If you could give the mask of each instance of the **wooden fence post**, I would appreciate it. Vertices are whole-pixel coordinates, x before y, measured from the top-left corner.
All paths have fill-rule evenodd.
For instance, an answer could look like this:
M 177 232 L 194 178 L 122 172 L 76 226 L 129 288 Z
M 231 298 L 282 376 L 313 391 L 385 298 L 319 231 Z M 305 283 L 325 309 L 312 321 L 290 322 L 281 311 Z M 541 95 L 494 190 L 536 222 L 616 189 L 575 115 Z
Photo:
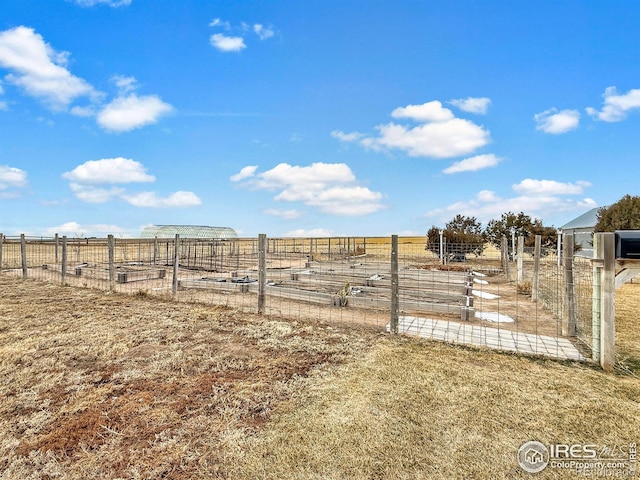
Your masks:
M 108 260 L 109 282 L 109 290 L 111 291 L 115 290 L 115 264 L 114 259 L 115 247 L 114 236 L 110 234 L 108 237 Z
M 559 234 L 557 236 L 557 264 L 558 268 L 561 266 L 562 262 L 562 251 L 563 247 L 562 242 L 563 235 Z
M 157 265 L 158 255 L 158 237 L 156 236 L 154 237 L 153 254 L 153 264 L 156 265 Z
M 61 267 L 61 282 L 64 286 L 66 280 L 67 268 L 67 260 L 68 262 L 67 253 L 67 237 L 63 235 L 62 240 L 62 249 L 61 256 L 62 254 Z
M 562 336 L 576 336 L 575 290 L 573 270 L 574 239 L 572 234 L 564 234 L 563 237 L 564 250 L 563 254 L 564 268 L 564 309 L 562 321 Z
M 26 247 L 26 241 L 25 234 L 21 234 L 20 239 L 21 237 L 21 258 L 22 270 L 23 278 L 27 278 L 28 274 L 27 256 Z
M 522 236 L 518 236 L 517 245 L 517 281 L 520 285 L 524 280 L 524 236 L 520 235 Z
M 501 260 L 503 271 L 505 272 L 507 280 L 511 280 L 508 250 L 508 242 L 507 237 L 503 235 L 501 241 Z
M 57 232 L 54 236 L 54 263 L 58 265 L 59 259 L 59 235 Z
M 259 234 L 258 241 L 258 281 L 258 314 L 264 314 L 265 300 L 266 274 L 266 261 L 267 239 L 266 234 Z
M 172 288 L 172 293 L 174 297 L 177 293 L 178 287 L 179 265 L 180 253 L 180 239 L 179 234 L 175 234 L 174 247 L 173 269 Z
M 398 334 L 399 314 L 399 288 L 398 265 L 398 235 L 391 235 L 391 301 L 390 324 L 390 333 L 394 334 Z
M 599 363 L 600 361 L 601 324 L 601 287 L 602 270 L 604 263 L 604 257 L 603 244 L 601 234 L 597 233 L 593 237 L 593 279 L 592 302 L 592 359 Z
M 541 235 L 535 235 L 534 254 L 534 268 L 532 280 L 532 294 L 531 298 L 532 302 L 537 302 L 539 293 L 539 280 L 540 268 L 541 246 Z
M 0 274 L 2 270 L 3 254 L 3 248 L 4 236 L 1 232 L 0 235 Z
M 616 265 L 615 258 L 615 233 L 603 233 L 601 239 L 603 254 L 603 268 L 601 278 L 601 327 L 600 350 L 600 363 L 603 369 L 607 371 L 612 371 L 615 364 L 615 272 Z

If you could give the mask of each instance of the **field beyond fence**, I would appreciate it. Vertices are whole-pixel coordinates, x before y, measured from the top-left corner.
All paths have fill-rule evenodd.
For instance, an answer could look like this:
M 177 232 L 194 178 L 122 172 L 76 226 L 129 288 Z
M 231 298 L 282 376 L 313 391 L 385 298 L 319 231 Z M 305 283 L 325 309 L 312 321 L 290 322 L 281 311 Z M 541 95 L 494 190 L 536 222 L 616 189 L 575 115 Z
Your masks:
M 500 250 L 488 244 L 474 250 L 462 245 L 458 251 L 450 245 L 445 251 L 427 245 L 423 237 L 269 238 L 261 237 L 223 240 L 179 238 L 128 239 L 114 238 L 55 238 L 0 237 L 0 272 L 54 283 L 145 296 L 157 296 L 183 302 L 199 302 L 226 306 L 244 311 L 288 318 L 362 326 L 378 330 L 415 334 L 454 343 L 464 343 L 530 354 L 582 360 L 591 359 L 594 336 L 591 326 L 592 284 L 590 259 L 570 256 L 569 267 L 553 250 L 537 251 L 524 249 L 521 238 L 517 249 Z

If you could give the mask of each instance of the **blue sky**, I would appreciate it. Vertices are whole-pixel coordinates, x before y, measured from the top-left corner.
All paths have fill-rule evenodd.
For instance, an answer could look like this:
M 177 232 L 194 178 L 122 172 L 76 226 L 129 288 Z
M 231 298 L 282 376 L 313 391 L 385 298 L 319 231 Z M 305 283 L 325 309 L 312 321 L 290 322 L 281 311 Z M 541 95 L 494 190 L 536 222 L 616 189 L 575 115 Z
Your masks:
M 0 12 L 0 233 L 34 235 L 135 236 L 148 224 L 190 224 L 234 227 L 242 236 L 423 235 L 433 225 L 442 226 L 457 214 L 477 217 L 483 224 L 507 211 L 523 212 L 556 228 L 592 208 L 613 203 L 626 194 L 639 195 L 640 148 L 640 1 L 383 1 L 3 0 Z

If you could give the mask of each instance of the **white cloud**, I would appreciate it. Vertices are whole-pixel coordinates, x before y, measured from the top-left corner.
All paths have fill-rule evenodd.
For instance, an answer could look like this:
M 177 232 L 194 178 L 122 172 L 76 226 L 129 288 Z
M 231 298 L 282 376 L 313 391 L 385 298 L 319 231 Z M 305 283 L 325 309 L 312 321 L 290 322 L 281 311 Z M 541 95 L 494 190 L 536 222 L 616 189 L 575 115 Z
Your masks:
M 393 110 L 391 114 L 392 118 L 408 118 L 422 122 L 442 122 L 451 120 L 455 118 L 453 114 L 449 109 L 443 107 L 440 101 L 432 101 L 419 105 L 409 105 L 405 107 L 400 107 Z
M 230 25 L 228 21 L 223 21 L 219 18 L 214 18 L 209 24 L 210 27 L 221 27 L 225 29 L 225 30 L 229 30 L 230 29 Z
M 96 236 L 103 237 L 110 234 L 122 234 L 128 232 L 124 229 L 115 225 L 103 224 L 90 224 L 82 225 L 74 221 L 70 221 L 57 226 L 47 228 L 43 231 L 43 235 L 53 237 L 57 232 L 60 236 L 77 237 L 85 237 Z
M 302 215 L 302 212 L 294 209 L 288 210 L 271 209 L 267 209 L 263 212 L 267 215 L 273 216 L 281 218 L 288 220 L 292 220 L 298 218 Z
M 62 175 L 64 178 L 73 182 L 85 184 L 103 184 L 108 183 L 117 184 L 139 182 L 153 182 L 157 179 L 152 175 L 146 174 L 146 168 L 140 163 L 134 160 L 118 157 L 105 159 L 88 161 L 78 166 L 73 170 Z
M 251 29 L 261 41 L 267 40 L 275 35 L 275 29 L 271 26 L 265 26 L 259 23 L 255 23 L 252 27 L 246 22 L 241 22 L 239 27 L 232 29 L 239 35 L 216 33 L 210 36 L 210 44 L 215 48 L 223 52 L 239 52 L 246 48 L 245 38 Z M 219 18 L 215 18 L 209 24 L 210 27 L 224 29 L 227 33 L 232 30 L 230 23 Z
M 586 110 L 588 114 L 600 120 L 608 122 L 616 122 L 624 120 L 627 116 L 627 113 L 632 110 L 640 109 L 640 89 L 632 89 L 624 94 L 618 94 L 616 88 L 612 86 L 605 89 L 604 96 L 604 107 L 599 111 L 589 106 Z
M 69 54 L 65 52 L 57 52 L 38 34 L 31 28 L 21 26 L 0 32 L 0 66 L 11 71 L 5 78 L 6 81 L 23 89 L 29 95 L 42 100 L 51 108 L 59 110 L 66 108 L 71 102 L 80 97 L 98 98 L 100 94 L 89 84 L 84 80 L 71 74 L 66 67 Z
M 154 182 L 157 178 L 146 173 L 146 169 L 140 162 L 119 157 L 115 158 L 89 161 L 62 175 L 66 179 L 70 181 L 70 189 L 79 200 L 89 203 L 103 203 L 116 199 L 121 199 L 137 207 L 188 207 L 200 205 L 202 201 L 194 192 L 180 191 L 173 193 L 166 197 L 161 197 L 155 192 L 145 192 L 131 193 L 118 185 L 125 184 Z M 116 184 L 108 188 L 103 187 L 104 184 Z
M 335 130 L 331 132 L 331 136 L 341 141 L 346 142 L 354 142 L 359 140 L 366 136 L 364 134 L 356 132 L 349 133 L 345 133 L 339 130 Z
M 238 52 L 247 47 L 242 37 L 227 36 L 223 34 L 217 33 L 218 34 L 213 34 L 210 38 L 211 45 L 220 51 L 225 52 Z
M 289 201 L 293 202 L 298 201 L 310 206 L 317 207 L 322 211 L 326 213 L 335 215 L 354 216 L 366 215 L 376 212 L 382 208 L 380 202 L 382 198 L 382 194 L 378 192 L 374 192 L 365 187 L 355 186 L 335 186 L 321 190 L 310 191 L 301 186 L 292 186 L 274 197 L 274 200 L 281 201 Z
M 278 191 L 274 198 L 275 201 L 300 202 L 308 206 L 316 208 L 325 213 L 336 215 L 355 216 L 373 213 L 383 208 L 382 199 L 382 194 L 359 185 L 355 176 L 350 168 L 345 164 L 314 163 L 308 166 L 293 166 L 285 163 L 281 163 L 272 169 L 257 175 L 243 185 L 245 188 Z
M 198 206 L 202 203 L 199 197 L 192 192 L 184 191 L 178 191 L 166 197 L 160 197 L 154 192 L 142 192 L 135 194 L 123 194 L 120 197 L 132 205 L 138 207 L 169 207 L 174 208 Z
M 335 235 L 333 231 L 331 230 L 320 228 L 314 229 L 307 229 L 309 230 L 302 229 L 298 229 L 283 233 L 282 237 L 288 238 L 292 237 L 305 238 L 331 237 Z
M 380 134 L 377 138 L 370 137 L 363 140 L 362 145 L 377 150 L 383 148 L 394 148 L 405 151 L 409 156 L 418 157 L 447 158 L 468 154 L 489 143 L 489 132 L 467 120 L 455 118 L 448 121 L 431 123 L 412 128 L 391 123 L 377 127 Z
M 282 163 L 270 170 L 258 175 L 259 179 L 256 183 L 257 187 L 263 189 L 294 189 L 323 190 L 328 184 L 341 183 L 348 183 L 355 182 L 356 178 L 349 166 L 343 163 L 335 164 L 331 164 L 319 162 L 304 167 L 300 166 L 293 166 L 286 163 Z
M 257 170 L 258 166 L 257 165 L 255 166 L 247 166 L 242 168 L 239 173 L 236 174 L 230 177 L 230 181 L 236 182 L 241 181 L 254 176 L 256 170 Z
M 450 220 L 456 214 L 475 217 L 484 222 L 494 219 L 500 218 L 503 213 L 510 212 L 523 212 L 533 217 L 542 219 L 560 212 L 577 211 L 590 209 L 596 207 L 596 202 L 592 198 L 574 199 L 569 196 L 578 195 L 583 193 L 584 188 L 589 186 L 589 182 L 563 183 L 554 181 L 525 179 L 521 182 L 512 186 L 513 190 L 520 195 L 507 198 L 502 198 L 493 191 L 483 190 L 470 200 L 460 201 L 443 208 L 429 211 L 425 216 L 436 217 L 443 222 Z
M 254 24 L 253 29 L 260 39 L 261 40 L 265 40 L 274 36 L 274 32 L 273 28 L 269 27 L 265 27 L 261 24 Z
M 450 110 L 442 107 L 440 101 L 434 101 L 419 105 L 410 105 L 395 109 L 392 113 L 393 118 L 407 118 L 422 123 L 417 126 L 410 126 L 393 123 L 377 126 L 378 136 L 363 135 L 358 133 L 346 133 L 336 130 L 331 134 L 342 141 L 358 141 L 362 146 L 378 151 L 388 149 L 398 149 L 413 157 L 448 158 L 469 154 L 486 145 L 490 142 L 490 133 L 482 127 L 468 120 L 456 118 Z
M 493 191 L 489 190 L 483 190 L 478 193 L 476 197 L 478 201 L 485 202 L 495 202 L 500 201 L 500 199 Z
M 112 187 L 108 189 L 104 188 L 100 188 L 93 185 L 86 185 L 74 182 L 71 182 L 69 186 L 74 195 L 80 200 L 87 203 L 105 203 L 124 194 L 125 190 L 119 187 Z
M 0 198 L 16 197 L 17 195 L 14 189 L 22 188 L 27 186 L 27 172 L 18 168 L 7 166 L 9 165 L 0 165 Z
M 133 0 L 75 0 L 76 4 L 82 7 L 91 7 L 103 4 L 115 8 L 123 6 L 129 6 Z
M 29 95 L 42 101 L 48 107 L 54 110 L 67 110 L 75 100 L 85 97 L 90 101 L 89 105 L 71 107 L 70 111 L 73 115 L 85 117 L 96 117 L 97 124 L 107 130 L 121 132 L 135 129 L 157 122 L 160 117 L 172 111 L 174 107 L 162 101 L 157 95 L 141 96 L 131 93 L 137 86 L 136 78 L 127 76 L 117 75 L 111 78 L 120 92 L 118 97 L 104 106 L 104 94 L 95 90 L 91 85 L 84 80 L 71 74 L 66 67 L 69 56 L 69 52 L 57 52 L 38 34 L 31 28 L 20 26 L 0 33 L 0 67 L 10 70 L 9 74 L 4 77 L 5 81 L 22 89 Z M 8 108 L 6 102 L 1 102 L 0 110 Z M 126 2 L 109 2 L 113 4 Z
M 157 123 L 160 117 L 173 111 L 173 107 L 167 103 L 163 102 L 157 95 L 141 96 L 132 93 L 126 96 L 122 96 L 118 97 L 104 107 L 97 115 L 97 123 L 103 128 L 110 131 L 119 132 L 129 131 L 135 129 L 151 124 Z
M 486 114 L 491 101 L 488 97 L 469 97 L 465 99 L 455 99 L 450 101 L 451 104 L 462 110 L 470 113 L 481 114 Z
M 563 110 L 559 111 L 555 108 L 553 108 L 534 115 L 534 120 L 536 121 L 537 125 L 536 129 L 551 134 L 563 134 L 578 128 L 580 117 L 580 113 L 576 110 Z
M 137 81 L 135 77 L 131 76 L 118 75 L 114 75 L 111 80 L 116 86 L 120 91 L 122 93 L 129 93 L 137 88 Z
M 448 174 L 470 171 L 475 171 L 496 166 L 502 159 L 497 157 L 493 154 L 485 154 L 483 155 L 479 155 L 456 162 L 447 168 L 443 170 L 443 173 Z
M 548 180 L 524 179 L 519 183 L 512 186 L 513 190 L 524 195 L 572 195 L 581 194 L 585 187 L 589 187 L 591 184 L 585 181 L 579 181 L 575 183 L 566 183 Z

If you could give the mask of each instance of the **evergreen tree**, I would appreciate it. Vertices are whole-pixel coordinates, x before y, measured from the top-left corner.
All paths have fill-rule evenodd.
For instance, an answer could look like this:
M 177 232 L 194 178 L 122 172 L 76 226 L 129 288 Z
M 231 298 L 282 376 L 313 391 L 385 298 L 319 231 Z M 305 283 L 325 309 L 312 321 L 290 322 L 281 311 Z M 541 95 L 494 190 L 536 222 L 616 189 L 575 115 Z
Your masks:
M 530 216 L 521 212 L 517 215 L 512 212 L 503 213 L 500 220 L 493 220 L 489 221 L 483 235 L 495 248 L 500 248 L 502 236 L 506 236 L 510 240 L 512 233 L 517 237 L 524 236 L 525 247 L 533 247 L 535 243 L 535 235 L 541 235 L 541 246 L 544 248 L 553 248 L 557 240 L 557 230 L 553 227 L 548 227 L 543 225 L 541 220 L 537 219 L 533 220 Z
M 458 214 L 451 221 L 447 223 L 443 231 L 442 230 L 445 246 L 445 254 L 452 260 L 464 261 L 467 254 L 480 255 L 484 248 L 484 238 L 480 222 L 474 217 L 469 217 Z M 427 233 L 427 245 L 426 249 L 438 254 L 440 251 L 440 229 L 434 226 L 432 226 Z
M 612 232 L 616 230 L 640 230 L 640 196 L 625 195 L 617 202 L 607 207 L 603 207 L 598 210 L 597 217 L 597 222 L 595 228 L 595 232 Z

